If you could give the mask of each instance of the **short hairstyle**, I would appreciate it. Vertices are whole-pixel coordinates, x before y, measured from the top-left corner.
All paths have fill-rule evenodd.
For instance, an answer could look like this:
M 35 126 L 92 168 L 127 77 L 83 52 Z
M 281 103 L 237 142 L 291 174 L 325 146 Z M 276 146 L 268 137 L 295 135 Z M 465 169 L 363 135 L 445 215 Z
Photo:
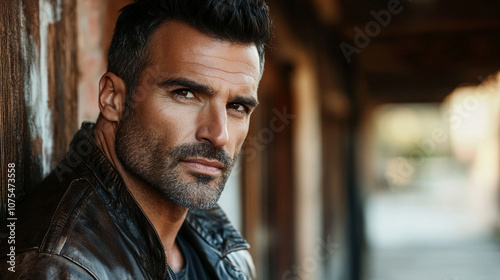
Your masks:
M 127 87 L 127 105 L 132 106 L 132 97 L 137 88 L 139 77 L 150 62 L 148 44 L 149 39 L 161 24 L 170 20 L 176 20 L 185 23 L 211 37 L 232 42 L 246 44 L 255 44 L 260 58 L 260 70 L 263 71 L 264 59 L 264 48 L 271 38 L 273 26 L 272 21 L 269 16 L 268 8 L 264 0 L 138 0 L 122 8 L 116 24 L 108 55 L 108 66 L 107 71 L 115 74 L 123 79 Z

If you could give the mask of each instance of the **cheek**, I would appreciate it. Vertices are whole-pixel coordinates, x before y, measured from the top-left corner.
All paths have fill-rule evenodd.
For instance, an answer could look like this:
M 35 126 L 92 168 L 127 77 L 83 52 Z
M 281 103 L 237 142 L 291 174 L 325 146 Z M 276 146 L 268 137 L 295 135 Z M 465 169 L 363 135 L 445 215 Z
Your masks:
M 170 147 L 179 145 L 188 142 L 192 142 L 193 129 L 195 128 L 195 120 L 192 114 L 186 114 L 186 112 L 179 112 L 179 110 L 167 108 L 158 110 L 154 116 L 150 116 L 145 120 L 150 122 L 150 129 L 161 138 L 163 142 Z
M 248 133 L 249 128 L 249 124 L 247 121 L 241 122 L 243 121 L 239 121 L 232 124 L 228 124 L 229 135 L 230 135 L 233 151 L 233 155 L 240 150 Z

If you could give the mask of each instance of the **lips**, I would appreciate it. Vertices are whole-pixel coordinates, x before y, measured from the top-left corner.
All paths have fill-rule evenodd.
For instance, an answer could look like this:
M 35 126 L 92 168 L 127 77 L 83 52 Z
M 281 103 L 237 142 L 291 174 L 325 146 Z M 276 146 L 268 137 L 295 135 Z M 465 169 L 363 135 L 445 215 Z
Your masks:
M 224 166 L 221 162 L 214 160 L 210 160 L 203 158 L 194 158 L 192 159 L 185 159 L 180 162 L 180 163 L 190 171 L 196 173 L 202 174 L 210 176 L 215 176 L 220 175 Z

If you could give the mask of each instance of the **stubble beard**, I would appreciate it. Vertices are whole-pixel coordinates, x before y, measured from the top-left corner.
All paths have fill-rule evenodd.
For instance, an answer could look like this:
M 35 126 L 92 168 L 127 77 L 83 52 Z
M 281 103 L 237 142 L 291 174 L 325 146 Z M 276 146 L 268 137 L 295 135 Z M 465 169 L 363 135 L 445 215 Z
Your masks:
M 219 199 L 231 171 L 236 161 L 237 155 L 232 159 L 224 149 L 215 147 L 206 142 L 189 143 L 165 149 L 160 136 L 144 128 L 137 121 L 133 112 L 126 116 L 118 127 L 115 144 L 116 155 L 126 170 L 157 191 L 160 195 L 173 202 L 184 207 L 205 210 L 213 208 Z M 181 160 L 191 157 L 200 157 L 217 160 L 225 166 L 221 171 L 221 176 L 217 177 L 194 173 L 187 173 L 179 164 Z M 189 180 L 185 180 L 187 176 Z

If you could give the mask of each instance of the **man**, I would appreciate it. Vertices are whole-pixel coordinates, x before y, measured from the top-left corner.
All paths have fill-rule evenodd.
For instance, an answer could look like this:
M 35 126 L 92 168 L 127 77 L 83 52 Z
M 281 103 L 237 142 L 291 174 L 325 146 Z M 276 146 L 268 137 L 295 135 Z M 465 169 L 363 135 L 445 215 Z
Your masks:
M 100 113 L 96 124 L 84 123 L 72 142 L 68 154 L 38 187 L 36 192 L 17 209 L 15 272 L 9 272 L 9 246 L 2 248 L 1 279 L 253 279 L 254 270 L 247 243 L 231 225 L 216 203 L 232 168 L 248 131 L 250 114 L 257 105 L 257 89 L 263 70 L 263 46 L 271 36 L 272 26 L 265 3 L 257 0 L 192 0 L 139 0 L 122 9 L 110 47 L 108 70 L 100 80 L 99 108 Z

